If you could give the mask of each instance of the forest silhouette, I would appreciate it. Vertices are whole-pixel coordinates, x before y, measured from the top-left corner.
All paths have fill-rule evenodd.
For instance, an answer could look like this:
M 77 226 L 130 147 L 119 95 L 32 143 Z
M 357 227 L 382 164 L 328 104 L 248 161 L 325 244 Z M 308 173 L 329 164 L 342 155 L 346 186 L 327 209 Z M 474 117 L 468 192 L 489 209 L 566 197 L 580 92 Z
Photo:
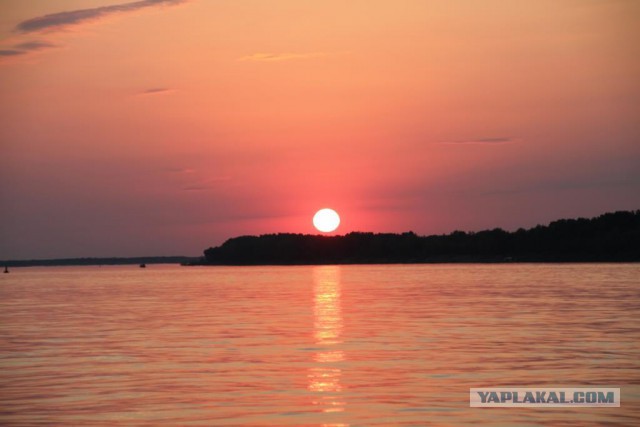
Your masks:
M 412 232 L 398 234 L 388 233 L 354 232 L 338 236 L 330 236 L 284 233 L 255 236 L 242 236 L 229 239 L 220 246 L 206 249 L 203 258 L 195 264 L 208 265 L 287 265 L 310 264 L 431 263 L 446 262 L 640 262 L 640 210 L 607 213 L 591 219 L 560 219 L 549 224 L 510 232 L 498 228 L 476 232 L 457 231 L 444 235 L 419 236 Z

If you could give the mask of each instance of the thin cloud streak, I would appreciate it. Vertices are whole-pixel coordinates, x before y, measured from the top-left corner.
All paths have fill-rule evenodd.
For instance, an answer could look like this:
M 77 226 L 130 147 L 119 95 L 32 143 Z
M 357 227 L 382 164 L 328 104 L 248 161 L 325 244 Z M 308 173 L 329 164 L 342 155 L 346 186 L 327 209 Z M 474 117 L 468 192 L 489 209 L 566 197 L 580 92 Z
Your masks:
M 174 89 L 168 88 L 162 88 L 158 87 L 160 88 L 151 88 L 138 93 L 140 94 L 138 95 L 144 96 L 149 95 L 153 95 L 164 94 L 174 92 Z
M 55 13 L 33 18 L 20 22 L 13 31 L 21 33 L 26 33 L 50 31 L 59 30 L 86 22 L 96 20 L 112 14 L 118 13 L 131 12 L 150 7 L 164 5 L 172 5 L 185 2 L 187 0 L 142 0 L 133 2 L 87 9 L 82 9 Z
M 229 176 L 219 176 L 203 180 L 186 186 L 181 189 L 184 191 L 192 192 L 195 191 L 206 191 L 213 190 L 218 187 L 223 183 L 227 183 L 233 179 Z
M 245 56 L 238 59 L 240 61 L 268 62 L 284 61 L 289 60 L 296 60 L 309 59 L 323 57 L 330 55 L 324 52 L 308 52 L 306 53 L 257 53 Z
M 172 180 L 180 182 L 180 190 L 188 192 L 206 191 L 213 190 L 220 187 L 220 185 L 230 182 L 233 178 L 229 175 L 203 176 L 203 174 L 196 169 L 188 167 L 171 167 L 162 169 L 164 173 L 168 173 L 174 177 Z
M 29 52 L 27 51 L 15 49 L 2 49 L 4 50 L 0 50 L 0 57 L 9 57 L 23 55 Z
M 56 45 L 45 41 L 39 41 L 30 41 L 16 44 L 7 49 L 0 50 L 0 56 L 17 56 L 26 54 L 30 52 L 36 51 L 48 48 L 56 47 Z
M 488 137 L 486 138 L 482 138 L 467 140 L 462 140 L 444 141 L 438 142 L 441 144 L 470 144 L 491 145 L 512 143 L 517 142 L 517 139 L 512 137 Z
M 48 48 L 56 47 L 56 45 L 45 41 L 39 41 L 34 41 L 24 42 L 14 46 L 14 48 L 27 51 L 33 51 Z
M 173 167 L 169 168 L 162 169 L 164 170 L 162 171 L 174 174 L 191 174 L 196 173 L 196 170 L 191 168 L 184 168 Z

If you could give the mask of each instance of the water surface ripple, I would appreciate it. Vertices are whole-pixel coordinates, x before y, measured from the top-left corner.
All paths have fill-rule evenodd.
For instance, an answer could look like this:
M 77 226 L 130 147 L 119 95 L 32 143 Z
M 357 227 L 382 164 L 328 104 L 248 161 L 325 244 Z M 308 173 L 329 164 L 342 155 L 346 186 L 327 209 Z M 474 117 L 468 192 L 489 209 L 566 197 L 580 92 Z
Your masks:
M 260 425 L 322 426 L 419 425 L 636 425 L 640 420 L 640 264 L 547 265 L 543 264 L 470 265 L 430 265 L 183 268 L 171 266 L 127 267 L 20 268 L 0 277 L 0 424 L 14 426 L 56 425 L 97 426 L 217 425 L 221 426 Z M 621 387 L 621 408 L 469 408 L 469 387 L 522 386 L 591 386 Z

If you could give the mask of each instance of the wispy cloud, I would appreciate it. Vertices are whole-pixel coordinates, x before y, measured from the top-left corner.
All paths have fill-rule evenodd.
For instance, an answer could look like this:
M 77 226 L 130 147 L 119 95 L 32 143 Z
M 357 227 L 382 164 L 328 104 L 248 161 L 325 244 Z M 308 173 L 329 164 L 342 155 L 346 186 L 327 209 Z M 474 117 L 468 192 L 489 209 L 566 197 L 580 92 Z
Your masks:
M 169 168 L 164 168 L 162 171 L 175 174 L 192 174 L 198 172 L 194 169 L 190 168 L 172 167 L 167 167 Z
M 73 10 L 45 15 L 29 19 L 19 23 L 13 30 L 20 33 L 28 33 L 61 30 L 68 27 L 95 20 L 117 13 L 133 12 L 145 8 L 162 5 L 178 4 L 187 0 L 141 0 L 133 2 L 93 8 Z
M 26 54 L 30 52 L 41 50 L 47 48 L 55 47 L 57 45 L 44 41 L 34 40 L 20 43 L 12 46 L 7 49 L 0 50 L 0 56 L 17 56 Z
M 34 41 L 30 41 L 21 43 L 14 46 L 15 48 L 30 51 L 38 50 L 46 48 L 55 47 L 56 45 L 45 41 L 41 41 L 35 40 Z
M 637 186 L 639 181 L 626 178 L 618 179 L 602 178 L 594 177 L 594 179 L 588 179 L 584 180 L 575 178 L 559 179 L 546 179 L 539 182 L 526 183 L 519 186 L 508 186 L 504 188 L 490 191 L 486 191 L 481 194 L 491 196 L 498 195 L 505 195 L 522 194 L 536 192 L 559 192 L 595 188 L 611 188 Z
M 14 38 L 20 39 L 35 33 L 49 33 L 64 30 L 71 27 L 105 18 L 113 14 L 134 12 L 141 9 L 180 4 L 190 0 L 140 0 L 131 2 L 93 8 L 65 11 L 41 16 L 22 21 L 15 26 L 14 33 L 18 33 Z M 29 53 L 58 46 L 46 41 L 25 41 L 11 45 L 11 41 L 6 40 L 4 46 L 0 46 L 0 58 L 20 57 Z M 156 91 L 151 93 L 160 93 Z
M 293 60 L 299 60 L 315 58 L 328 56 L 330 54 L 323 52 L 307 52 L 305 53 L 257 53 L 249 55 L 239 58 L 240 61 L 271 62 Z
M 139 92 L 139 95 L 145 96 L 146 95 L 153 95 L 164 94 L 174 92 L 174 90 L 170 88 L 160 87 L 156 88 L 150 88 Z
M 225 183 L 230 181 L 233 179 L 229 176 L 217 176 L 203 179 L 185 186 L 181 189 L 184 191 L 205 191 L 212 190 L 218 187 L 221 183 Z
M 23 55 L 29 52 L 27 52 L 27 51 L 15 49 L 1 49 L 0 52 L 0 57 L 9 57 Z
M 187 167 L 169 167 L 162 170 L 172 176 L 171 181 L 179 185 L 181 191 L 192 192 L 196 192 L 213 190 L 219 187 L 223 184 L 232 181 L 232 177 L 227 175 L 208 176 L 193 168 Z
M 440 144 L 474 144 L 487 145 L 504 144 L 513 143 L 517 141 L 517 139 L 512 137 L 484 137 L 486 138 L 481 138 L 465 140 L 461 140 L 441 141 Z

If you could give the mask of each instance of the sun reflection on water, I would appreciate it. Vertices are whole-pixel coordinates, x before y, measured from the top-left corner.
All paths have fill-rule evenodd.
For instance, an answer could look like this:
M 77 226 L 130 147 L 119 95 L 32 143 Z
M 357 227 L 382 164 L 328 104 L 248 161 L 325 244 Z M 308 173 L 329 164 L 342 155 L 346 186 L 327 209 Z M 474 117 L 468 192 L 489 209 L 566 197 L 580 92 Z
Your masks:
M 313 361 L 318 364 L 310 369 L 308 390 L 314 393 L 313 405 L 321 406 L 323 412 L 344 412 L 345 403 L 340 396 L 342 390 L 341 380 L 342 370 L 337 364 L 345 359 L 344 351 L 335 347 L 342 343 L 342 337 L 343 322 L 341 309 L 340 270 L 339 266 L 320 266 L 313 269 L 314 289 L 314 339 L 316 344 L 323 348 L 313 355 Z

